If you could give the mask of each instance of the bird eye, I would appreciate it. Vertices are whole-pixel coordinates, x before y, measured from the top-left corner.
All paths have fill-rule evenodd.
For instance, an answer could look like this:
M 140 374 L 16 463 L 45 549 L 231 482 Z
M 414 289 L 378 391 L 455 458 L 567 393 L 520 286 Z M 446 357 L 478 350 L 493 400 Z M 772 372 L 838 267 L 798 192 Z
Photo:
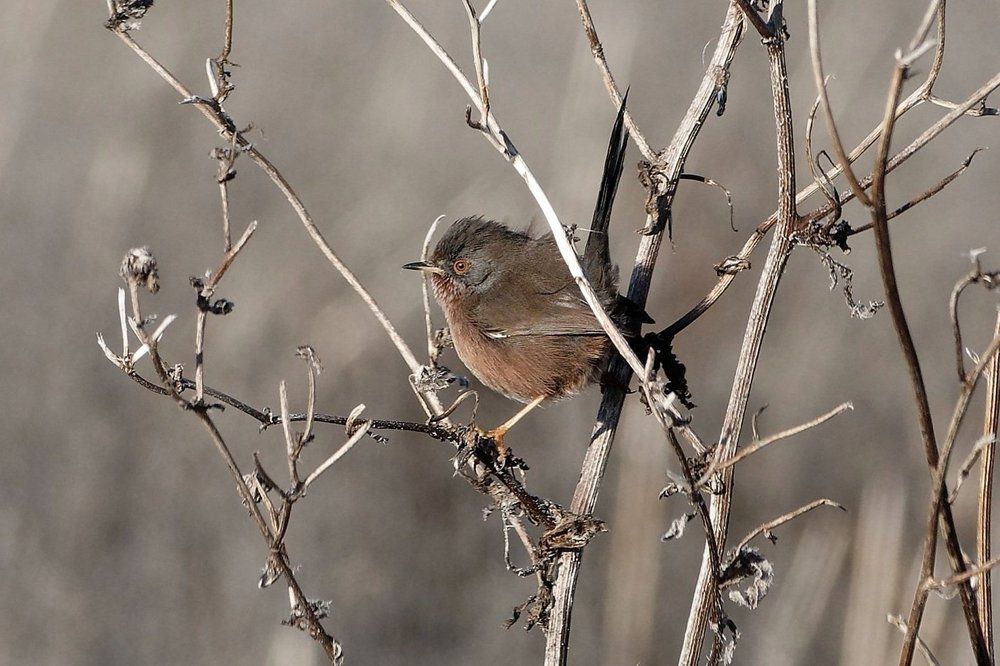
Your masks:
M 466 274 L 470 270 L 471 262 L 467 259 L 457 259 L 453 264 L 453 268 L 456 273 L 460 275 Z

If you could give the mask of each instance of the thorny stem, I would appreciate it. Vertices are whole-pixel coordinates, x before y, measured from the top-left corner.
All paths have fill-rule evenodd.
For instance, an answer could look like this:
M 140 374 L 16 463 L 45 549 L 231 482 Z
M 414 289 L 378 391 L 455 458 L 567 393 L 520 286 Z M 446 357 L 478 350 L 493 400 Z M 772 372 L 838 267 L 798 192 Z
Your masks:
M 772 38 L 764 41 L 769 67 L 776 130 L 778 187 L 778 224 L 753 302 L 737 366 L 731 394 L 718 444 L 720 459 L 728 459 L 735 453 L 763 340 L 766 326 L 787 259 L 792 247 L 791 236 L 797 225 L 794 150 L 794 143 L 782 27 L 777 25 Z M 711 587 L 707 552 L 703 560 L 688 621 L 679 663 L 688 666 L 695 666 L 699 661 L 710 608 L 718 591 Z M 711 515 L 720 549 L 725 547 L 732 496 L 733 468 L 728 468 L 721 473 L 722 493 L 712 496 Z

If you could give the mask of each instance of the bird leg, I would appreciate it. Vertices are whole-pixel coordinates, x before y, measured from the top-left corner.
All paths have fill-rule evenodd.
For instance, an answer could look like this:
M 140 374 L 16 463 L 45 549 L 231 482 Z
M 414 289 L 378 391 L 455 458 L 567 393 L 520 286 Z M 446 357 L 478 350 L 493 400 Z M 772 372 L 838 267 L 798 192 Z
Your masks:
M 493 439 L 498 452 L 499 460 L 506 460 L 508 450 L 504 443 L 504 436 L 514 425 L 545 400 L 546 395 L 540 395 L 525 406 L 504 423 L 491 430 L 484 433 L 487 436 Z

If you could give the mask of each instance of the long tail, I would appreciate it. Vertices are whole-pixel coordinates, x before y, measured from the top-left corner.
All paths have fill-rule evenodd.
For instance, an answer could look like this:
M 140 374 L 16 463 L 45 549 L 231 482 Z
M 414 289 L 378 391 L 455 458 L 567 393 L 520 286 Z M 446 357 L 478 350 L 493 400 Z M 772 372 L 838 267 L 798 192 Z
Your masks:
M 585 247 L 583 259 L 583 267 L 588 277 L 598 289 L 614 288 L 615 277 L 610 257 L 608 229 L 615 197 L 623 170 L 624 158 L 629 137 L 629 133 L 624 124 L 624 116 L 628 93 L 627 89 L 619 109 L 609 142 L 599 193 L 590 230 Z

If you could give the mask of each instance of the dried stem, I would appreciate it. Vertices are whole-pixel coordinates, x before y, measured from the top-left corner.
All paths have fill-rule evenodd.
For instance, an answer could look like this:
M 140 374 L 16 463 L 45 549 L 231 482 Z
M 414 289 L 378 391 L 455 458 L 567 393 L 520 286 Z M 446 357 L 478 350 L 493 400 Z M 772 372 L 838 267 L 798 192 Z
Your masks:
M 371 426 L 370 422 L 364 424 L 354 432 L 344 444 L 340 447 L 311 473 L 307 477 L 303 483 L 303 488 L 308 488 L 315 480 L 353 448 L 357 443 L 367 435 Z
M 234 0 L 225 0 L 226 4 L 226 13 L 224 37 L 224 46 L 222 51 L 217 60 L 221 64 L 228 63 L 232 49 L 233 37 L 234 11 Z
M 926 532 L 924 558 L 921 569 L 921 581 L 931 580 L 933 576 L 933 553 L 928 557 L 930 546 L 935 543 L 939 516 L 948 538 L 954 532 L 949 530 L 948 520 L 951 516 L 945 481 L 950 456 L 976 386 L 1000 348 L 1000 333 L 993 339 L 962 387 L 952 415 L 938 461 L 933 470 L 930 507 Z M 979 633 L 970 636 L 977 663 L 990 663 L 990 656 L 980 624 L 979 611 L 969 581 L 976 574 L 969 574 L 960 550 L 958 557 L 952 556 L 955 582 L 959 587 L 970 632 L 975 628 Z M 900 664 L 908 664 L 912 659 L 914 636 L 918 630 L 927 598 L 928 586 L 922 582 L 917 585 L 901 653 Z M 972 610 L 972 619 L 968 617 Z
M 690 325 L 709 309 L 725 292 L 742 269 L 749 266 L 748 259 L 764 238 L 766 234 L 778 221 L 777 210 L 760 224 L 738 253 L 727 259 L 725 264 L 733 268 L 720 271 L 720 279 L 705 298 L 664 331 L 667 335 L 675 334 Z M 921 149 L 962 116 L 968 115 L 973 108 L 982 105 L 986 97 L 1000 85 L 1000 72 L 984 84 L 962 103 L 954 106 L 951 111 L 927 129 L 906 147 L 894 155 L 887 165 L 887 173 L 891 172 Z M 939 73 L 943 59 L 945 39 L 944 3 L 942 2 L 938 13 L 937 48 L 932 66 L 923 84 L 896 107 L 895 114 L 897 119 L 913 108 L 927 100 Z M 880 138 L 882 127 L 880 122 L 848 156 L 852 163 L 867 151 Z M 796 195 L 796 204 L 802 203 L 821 188 L 820 182 L 815 180 Z M 834 206 L 827 204 L 804 217 L 810 220 L 822 218 L 830 214 Z M 849 190 L 840 194 L 837 205 L 841 206 L 854 198 L 854 193 Z M 825 173 L 827 179 L 832 179 L 841 173 L 841 166 L 837 165 Z M 871 185 L 871 175 L 860 181 L 865 189 Z
M 178 405 L 195 415 L 209 434 L 214 446 L 229 470 L 242 501 L 271 551 L 269 560 L 286 581 L 310 636 L 321 645 L 331 664 L 339 664 L 342 657 L 342 648 L 326 631 L 302 590 L 289 563 L 287 552 L 281 541 L 279 532 L 273 532 L 265 519 L 224 439 L 204 406 L 187 401 L 181 394 L 176 381 L 167 372 L 166 366 L 158 352 L 157 335 L 148 336 L 140 325 L 133 328 L 142 343 L 148 347 L 151 360 L 165 394 L 173 398 Z M 132 298 L 133 320 L 142 322 L 136 280 L 128 280 Z M 219 278 L 231 262 L 224 259 L 217 272 Z
M 929 188 L 887 214 L 887 219 L 891 220 L 901 215 L 917 205 L 927 200 L 940 192 L 966 171 L 970 166 L 974 157 L 985 148 L 977 148 L 965 159 L 960 167 Z M 873 227 L 873 223 L 865 223 L 850 230 L 847 235 L 852 236 L 869 230 Z M 817 219 L 817 214 L 810 214 L 809 219 Z M 870 176 L 861 182 L 862 184 L 870 182 Z
M 1000 565 L 1000 558 L 996 558 L 971 567 L 961 574 L 952 576 L 945 579 L 929 579 L 924 583 L 924 588 L 928 590 L 935 589 L 943 589 L 949 587 L 955 586 L 978 576 L 987 576 L 990 571 L 998 565 Z
M 743 34 L 743 22 L 739 10 L 732 3 L 728 8 L 717 45 L 706 72 L 683 120 L 664 154 L 663 185 L 655 194 L 659 205 L 649 211 L 646 228 L 653 232 L 644 236 L 640 243 L 627 294 L 630 300 L 641 307 L 645 304 L 671 204 L 676 190 L 676 180 L 715 100 L 719 82 L 718 72 L 727 72 Z M 603 397 L 570 508 L 575 514 L 590 515 L 595 508 L 626 394 L 619 387 L 627 385 L 631 373 L 628 365 L 617 360 L 611 364 L 609 386 Z M 572 609 L 582 556 L 579 551 L 560 554 L 546 641 L 545 666 L 563 666 L 567 660 Z
M 926 643 L 918 634 L 916 638 L 916 643 L 917 649 L 922 655 L 930 666 L 941 666 L 939 661 L 935 657 Z M 899 615 L 893 615 L 891 614 L 887 616 L 888 621 L 905 634 L 907 630 L 907 626 L 905 620 Z
M 888 92 L 879 145 L 872 173 L 872 195 L 870 202 L 879 266 L 886 292 L 886 298 L 903 355 L 906 362 L 928 465 L 936 478 L 941 461 L 947 462 L 947 455 L 939 455 L 929 403 L 919 361 L 903 308 L 896 278 L 889 234 L 885 194 L 885 183 L 891 138 L 897 117 L 895 112 L 910 63 L 907 59 L 897 57 Z M 934 483 L 921 568 L 921 580 L 932 575 L 936 553 L 938 519 L 944 524 L 946 543 L 953 569 L 958 573 L 964 571 L 965 565 L 947 498 L 942 473 L 941 484 Z M 964 584 L 960 589 L 968 629 L 975 654 L 980 662 L 989 658 L 979 621 L 975 598 L 969 586 Z M 927 596 L 918 589 L 907 622 L 907 629 L 900 655 L 900 664 L 905 666 L 911 662 Z
M 768 535 L 776 528 L 792 520 L 797 517 L 822 506 L 829 506 L 846 512 L 846 508 L 840 504 L 829 499 L 823 498 L 812 501 L 794 510 L 780 516 L 757 527 L 741 540 L 734 550 L 737 554 L 744 549 L 753 539 L 762 534 Z
M 773 37 L 764 42 L 768 58 L 777 140 L 778 206 L 778 224 L 753 301 L 738 362 L 732 389 L 719 440 L 719 456 L 724 460 L 734 456 L 739 438 L 768 319 L 792 244 L 791 235 L 797 224 L 794 151 L 794 143 L 782 27 L 777 25 Z M 717 592 L 710 587 L 709 564 L 707 554 L 703 558 L 679 662 L 687 666 L 695 666 L 699 661 L 712 599 Z M 732 498 L 733 468 L 722 471 L 722 492 L 711 497 L 712 521 L 720 548 L 725 545 Z M 781 2 L 772 2 L 772 12 Z
M 296 213 L 310 237 L 327 259 L 362 299 L 379 322 L 412 372 L 417 373 L 421 365 L 376 301 L 328 244 L 303 203 L 282 174 L 259 149 L 237 132 L 231 120 L 217 105 L 195 96 L 161 64 L 134 40 L 129 33 L 120 28 L 112 28 L 112 32 L 127 46 L 146 63 L 185 100 L 192 100 L 194 105 L 227 139 L 234 140 L 245 154 L 264 171 L 285 197 Z
M 762 439 L 758 439 L 739 451 L 731 457 L 723 461 L 717 458 L 713 460 L 709 467 L 698 481 L 696 486 L 701 486 L 709 480 L 716 473 L 732 466 L 773 443 L 793 436 L 816 427 L 848 410 L 853 410 L 853 403 L 845 402 L 830 411 L 807 422 L 774 434 Z
M 1000 356 L 995 356 L 986 371 L 987 383 L 987 393 L 984 424 L 984 437 L 989 440 L 983 449 L 978 500 L 977 527 L 977 558 L 979 562 L 987 562 L 992 555 L 991 538 L 992 492 L 997 438 L 1000 431 Z M 984 633 L 984 639 L 992 658 L 994 652 L 992 588 L 991 573 L 984 569 L 978 590 L 980 622 Z M 1000 336 L 1000 312 L 998 315 L 994 330 L 994 337 Z
M 195 404 L 203 403 L 204 387 L 204 356 L 205 334 L 208 315 L 212 309 L 210 301 L 219 282 L 257 228 L 257 222 L 255 221 L 249 225 L 234 247 L 228 247 L 220 264 L 209 276 L 204 282 L 198 282 L 198 313 L 196 323 L 195 356 L 195 381 L 196 387 Z
M 481 23 L 470 0 L 462 0 L 468 16 L 472 38 L 474 62 L 479 91 L 482 113 L 482 123 L 487 125 L 490 112 L 490 103 L 485 61 L 482 55 L 481 36 Z
M 616 83 L 605 56 L 603 46 L 599 38 L 586 0 L 577 0 L 577 4 L 585 34 L 587 38 L 596 64 L 600 71 L 606 89 L 615 108 L 619 108 L 622 103 L 622 94 Z M 658 162 L 660 158 L 653 150 L 634 121 L 630 112 L 627 108 L 624 115 L 624 120 L 629 133 L 643 157 L 651 163 Z
M 851 161 L 846 153 L 833 116 L 826 86 L 826 78 L 823 72 L 822 60 L 820 49 L 816 4 L 815 0 L 808 0 L 808 16 L 810 51 L 816 87 L 821 100 L 827 127 L 833 148 L 842 172 L 845 176 L 854 194 L 864 205 L 869 206 L 870 202 L 851 167 Z
M 431 316 L 430 295 L 431 276 L 425 273 L 422 277 L 422 300 L 428 349 L 428 356 L 433 364 L 436 360 L 440 350 L 434 339 L 434 329 Z M 422 245 L 421 260 L 425 262 L 429 261 L 431 240 L 439 224 L 446 217 L 440 214 L 428 228 Z

